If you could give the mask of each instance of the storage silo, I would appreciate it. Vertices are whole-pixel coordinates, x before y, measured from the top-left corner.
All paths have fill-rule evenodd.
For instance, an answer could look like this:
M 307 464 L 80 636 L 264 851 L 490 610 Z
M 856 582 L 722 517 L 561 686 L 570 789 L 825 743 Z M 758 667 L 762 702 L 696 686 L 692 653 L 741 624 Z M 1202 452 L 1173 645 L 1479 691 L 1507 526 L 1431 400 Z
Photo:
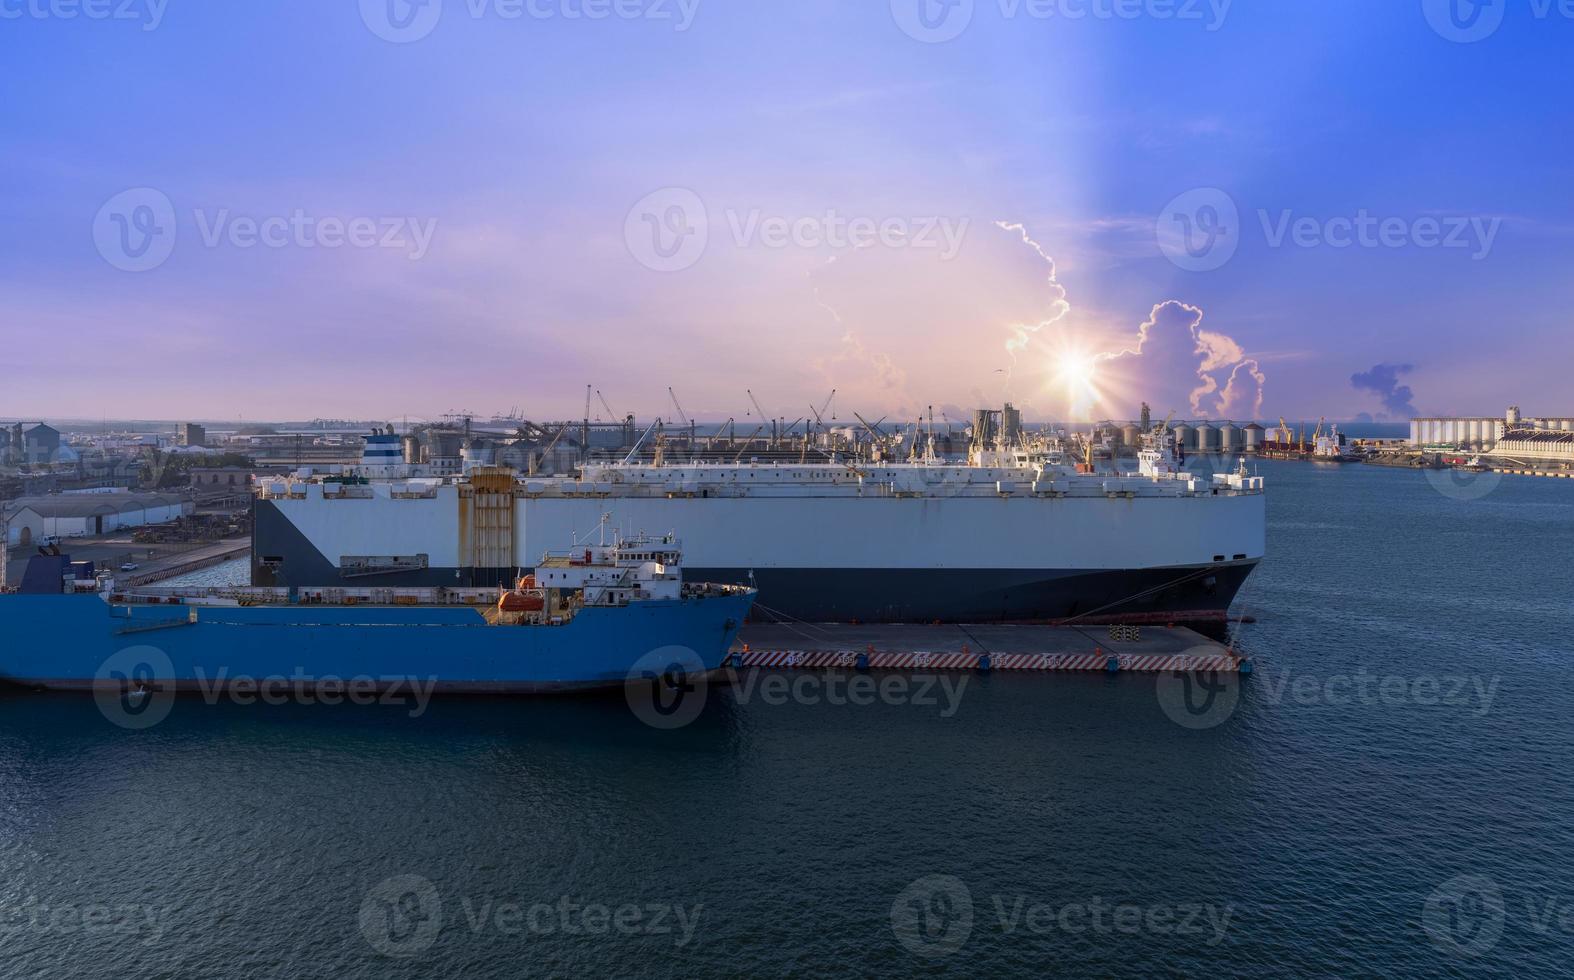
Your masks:
M 1214 453 L 1219 451 L 1219 430 L 1209 422 L 1201 420 L 1195 430 L 1198 451 L 1204 453 Z
M 1243 431 L 1244 437 L 1244 450 L 1249 453 L 1255 453 L 1260 451 L 1265 437 L 1265 429 L 1260 424 L 1253 422 L 1244 427 Z
M 1226 421 L 1219 428 L 1219 449 L 1221 453 L 1230 454 L 1238 452 L 1240 448 L 1240 431 L 1232 422 Z
M 1188 424 L 1183 422 L 1172 425 L 1171 430 L 1174 436 L 1174 446 L 1179 451 L 1190 451 L 1194 444 L 1193 442 L 1192 427 Z
M 1142 437 L 1142 429 L 1137 423 L 1131 422 L 1126 424 L 1121 428 L 1121 432 L 1123 444 L 1129 447 L 1136 447 L 1141 445 Z

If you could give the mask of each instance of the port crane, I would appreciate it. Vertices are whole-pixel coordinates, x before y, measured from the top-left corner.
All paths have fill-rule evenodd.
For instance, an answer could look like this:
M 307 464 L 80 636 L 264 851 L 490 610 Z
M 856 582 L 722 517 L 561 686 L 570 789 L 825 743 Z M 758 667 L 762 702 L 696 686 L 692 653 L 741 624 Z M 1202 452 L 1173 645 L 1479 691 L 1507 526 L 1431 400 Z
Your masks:
M 770 448 L 775 450 L 777 443 L 777 434 L 776 427 L 777 421 L 767 414 L 750 389 L 745 389 L 748 397 L 761 423 L 762 428 L 767 421 L 772 427 L 772 432 Z
M 673 405 L 677 411 L 679 418 L 683 420 L 690 430 L 690 447 L 692 452 L 695 444 L 696 434 L 696 425 L 694 421 L 685 411 L 678 400 L 673 388 L 670 385 L 668 388 L 669 396 Z

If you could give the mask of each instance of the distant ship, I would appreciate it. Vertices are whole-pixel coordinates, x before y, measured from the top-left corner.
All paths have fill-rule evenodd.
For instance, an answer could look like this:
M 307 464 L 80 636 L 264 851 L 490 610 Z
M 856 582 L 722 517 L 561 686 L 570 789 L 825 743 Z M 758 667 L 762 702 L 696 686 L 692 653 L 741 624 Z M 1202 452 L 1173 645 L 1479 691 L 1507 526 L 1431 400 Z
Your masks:
M 1165 425 L 1148 432 L 1136 473 L 1093 472 L 1092 460 L 1070 464 L 1059 451 L 999 447 L 976 451 L 968 462 L 793 463 L 732 460 L 674 465 L 625 462 L 584 464 L 576 477 L 521 478 L 509 469 L 482 466 L 455 480 L 377 480 L 352 484 L 320 479 L 276 480 L 260 486 L 254 506 L 253 583 L 309 587 L 368 584 L 472 587 L 510 581 L 519 556 L 594 525 L 609 508 L 626 529 L 675 529 L 686 541 L 689 571 L 701 579 L 759 587 L 758 618 L 820 622 L 1039 622 L 1083 619 L 1223 624 L 1232 599 L 1265 553 L 1264 481 L 1241 471 L 1207 476 L 1179 470 Z
M 117 683 L 188 691 L 234 678 L 365 679 L 375 683 L 418 682 L 438 692 L 511 693 L 551 692 L 623 685 L 648 666 L 659 676 L 674 662 L 687 672 L 720 669 L 754 600 L 755 590 L 739 586 L 684 583 L 679 542 L 669 537 L 637 537 L 548 556 L 528 575 L 501 587 L 219 588 L 192 590 L 117 587 L 107 573 L 59 554 L 32 557 L 18 591 L 0 595 L 0 682 L 34 688 L 93 689 Z M 148 649 L 140 676 L 116 678 L 105 666 L 130 646 Z

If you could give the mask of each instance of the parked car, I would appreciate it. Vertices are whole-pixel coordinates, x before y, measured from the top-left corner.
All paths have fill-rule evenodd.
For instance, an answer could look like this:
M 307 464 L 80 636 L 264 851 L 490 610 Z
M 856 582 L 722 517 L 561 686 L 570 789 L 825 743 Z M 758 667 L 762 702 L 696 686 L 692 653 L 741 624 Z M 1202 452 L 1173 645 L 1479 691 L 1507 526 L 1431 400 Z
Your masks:
M 122 572 L 132 572 L 138 570 L 139 566 L 136 562 L 126 562 L 119 567 Z

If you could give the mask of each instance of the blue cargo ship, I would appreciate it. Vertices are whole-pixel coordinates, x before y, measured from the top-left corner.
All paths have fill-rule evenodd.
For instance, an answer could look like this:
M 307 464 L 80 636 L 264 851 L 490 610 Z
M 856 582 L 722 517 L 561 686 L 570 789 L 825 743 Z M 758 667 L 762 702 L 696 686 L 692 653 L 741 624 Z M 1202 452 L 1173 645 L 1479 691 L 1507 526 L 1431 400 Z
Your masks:
M 621 686 L 633 678 L 658 675 L 677 665 L 687 672 L 720 669 L 755 599 L 754 588 L 683 582 L 680 545 L 670 536 L 589 546 L 545 558 L 533 573 L 504 588 L 120 589 L 107 572 L 58 554 L 33 557 L 18 589 L 0 596 L 0 682 L 37 689 L 208 690 L 283 678 L 300 687 L 333 687 L 355 681 L 385 687 L 412 684 L 440 692 L 539 693 Z

